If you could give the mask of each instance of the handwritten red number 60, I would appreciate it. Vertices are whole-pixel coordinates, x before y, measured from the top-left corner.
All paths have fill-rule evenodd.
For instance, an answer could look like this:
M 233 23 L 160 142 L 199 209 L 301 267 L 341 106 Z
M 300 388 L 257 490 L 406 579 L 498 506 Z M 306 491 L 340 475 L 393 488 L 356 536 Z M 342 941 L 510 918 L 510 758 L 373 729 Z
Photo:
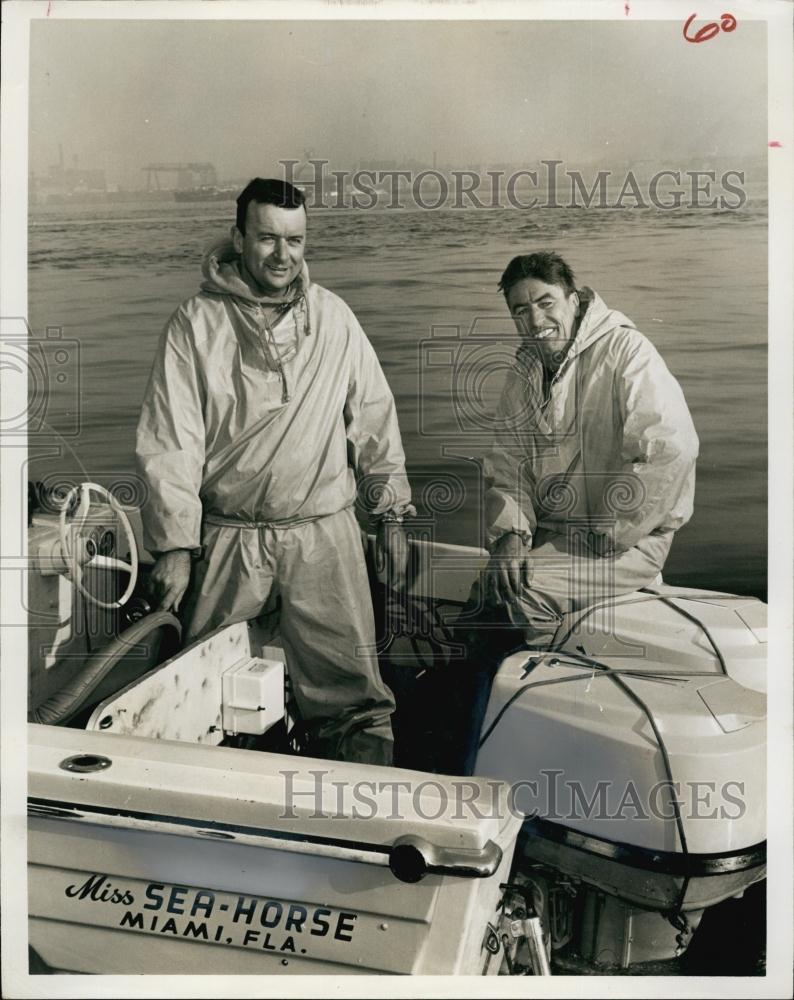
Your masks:
M 720 19 L 720 23 L 715 22 L 711 22 L 701 27 L 692 37 L 688 33 L 689 29 L 698 14 L 694 13 L 686 20 L 683 29 L 683 35 L 686 41 L 692 43 L 701 43 L 709 40 L 716 36 L 720 30 L 727 32 L 733 31 L 737 26 L 736 18 L 731 13 L 723 13 Z

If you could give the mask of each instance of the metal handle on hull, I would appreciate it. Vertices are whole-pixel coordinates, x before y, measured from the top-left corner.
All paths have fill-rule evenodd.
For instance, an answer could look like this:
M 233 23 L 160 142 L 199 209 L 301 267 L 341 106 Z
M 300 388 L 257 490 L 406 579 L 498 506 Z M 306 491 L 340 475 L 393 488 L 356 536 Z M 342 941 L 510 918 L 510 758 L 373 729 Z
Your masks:
M 392 872 L 399 880 L 410 883 L 418 882 L 428 874 L 437 874 L 479 878 L 490 877 L 497 871 L 502 858 L 502 850 L 492 841 L 488 841 L 481 850 L 471 850 L 440 847 L 416 836 L 408 835 L 396 839 L 389 853 L 389 866 Z
M 481 850 L 440 847 L 413 835 L 398 838 L 392 846 L 297 833 L 242 826 L 221 821 L 170 815 L 158 815 L 110 806 L 56 800 L 29 796 L 28 801 L 28 816 L 44 819 L 54 819 L 156 834 L 169 834 L 227 840 L 264 848 L 318 855 L 363 863 L 388 866 L 398 880 L 416 883 L 429 874 L 436 874 L 467 878 L 486 878 L 496 873 L 503 856 L 501 848 L 490 839 Z

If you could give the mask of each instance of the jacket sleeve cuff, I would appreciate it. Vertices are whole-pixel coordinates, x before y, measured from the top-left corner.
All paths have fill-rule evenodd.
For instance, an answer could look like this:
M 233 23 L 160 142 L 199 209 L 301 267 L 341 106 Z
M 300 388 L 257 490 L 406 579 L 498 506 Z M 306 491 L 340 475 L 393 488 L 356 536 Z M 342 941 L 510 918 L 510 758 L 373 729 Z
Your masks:
M 411 504 L 401 504 L 393 507 L 379 514 L 374 515 L 380 523 L 402 523 L 408 518 L 413 518 L 417 516 L 416 508 Z
M 485 492 L 485 545 L 490 552 L 505 534 L 515 532 L 522 536 L 528 535 L 531 541 L 535 526 L 535 517 L 529 497 L 524 497 L 524 503 L 519 503 L 517 498 L 503 490 L 492 487 Z
M 196 561 L 202 558 L 204 551 L 203 546 L 192 547 L 184 546 L 175 546 L 171 548 L 158 550 L 148 549 L 149 553 L 156 559 L 171 552 L 180 551 L 188 552 L 192 561 Z
M 520 537 L 525 546 L 531 548 L 533 537 L 532 533 L 527 529 L 521 528 L 517 526 L 498 531 L 498 533 L 489 535 L 488 545 L 488 549 L 491 553 L 506 535 L 514 534 Z
M 147 551 L 153 554 L 182 549 L 192 551 L 201 549 L 201 509 L 185 510 L 175 514 L 152 505 L 145 506 L 141 512 L 144 531 L 144 543 Z

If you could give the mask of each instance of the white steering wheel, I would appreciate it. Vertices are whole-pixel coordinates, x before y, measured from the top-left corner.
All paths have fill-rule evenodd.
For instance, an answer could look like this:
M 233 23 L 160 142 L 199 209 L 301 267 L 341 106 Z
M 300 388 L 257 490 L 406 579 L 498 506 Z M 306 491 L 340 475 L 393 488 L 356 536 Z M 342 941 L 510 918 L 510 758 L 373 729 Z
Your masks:
M 85 482 L 71 489 L 63 501 L 59 519 L 59 529 L 62 551 L 72 580 L 79 591 L 88 601 L 102 608 L 110 609 L 122 607 L 133 593 L 138 578 L 138 553 L 134 534 L 129 520 L 113 494 L 99 484 Z M 87 563 L 88 567 L 109 571 L 122 571 L 130 575 L 127 586 L 120 599 L 110 602 L 101 600 L 86 590 L 82 581 L 83 566 L 72 547 L 72 539 L 78 536 L 87 518 L 90 506 L 90 495 L 92 491 L 106 500 L 117 516 L 123 528 L 130 553 L 130 562 L 96 553 Z M 73 520 L 67 523 L 67 514 L 73 499 L 79 490 L 80 499 Z

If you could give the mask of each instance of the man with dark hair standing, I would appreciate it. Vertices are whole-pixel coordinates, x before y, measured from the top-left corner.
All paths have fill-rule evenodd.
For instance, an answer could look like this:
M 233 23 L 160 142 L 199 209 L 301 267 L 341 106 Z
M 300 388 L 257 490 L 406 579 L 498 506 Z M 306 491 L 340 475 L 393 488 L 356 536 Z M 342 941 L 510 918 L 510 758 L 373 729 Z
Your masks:
M 622 313 L 609 309 L 591 288 L 576 289 L 573 271 L 557 253 L 539 252 L 511 259 L 499 283 L 521 339 L 512 369 L 507 375 L 496 414 L 494 445 L 486 460 L 485 522 L 490 559 L 484 582 L 485 594 L 476 584 L 464 619 L 478 609 L 480 626 L 459 632 L 469 648 L 469 661 L 482 668 L 461 680 L 461 700 L 475 700 L 474 723 L 462 742 L 467 745 L 464 766 L 451 768 L 466 773 L 474 764 L 477 734 L 490 687 L 490 674 L 506 650 L 522 641 L 531 649 L 550 647 L 566 614 L 650 585 L 660 574 L 675 533 L 692 516 L 698 440 L 681 388 L 654 347 Z M 462 710 L 457 713 L 471 723 L 471 714 Z
M 310 736 L 309 752 L 317 756 L 384 763 L 391 762 L 393 697 L 381 679 L 375 654 L 374 622 L 361 538 L 353 508 L 360 478 L 378 523 L 378 542 L 391 570 L 391 586 L 403 585 L 407 551 L 401 521 L 412 509 L 393 397 L 371 345 L 349 307 L 334 294 L 310 281 L 304 257 L 307 216 L 302 192 L 284 181 L 254 179 L 239 196 L 232 236 L 214 245 L 204 259 L 201 291 L 181 305 L 166 324 L 144 400 L 137 436 L 137 462 L 151 494 L 143 512 L 146 547 L 158 557 L 151 578 L 162 608 L 176 610 L 188 590 L 184 613 L 187 642 L 225 624 L 256 618 L 280 598 L 280 628 L 296 703 Z

